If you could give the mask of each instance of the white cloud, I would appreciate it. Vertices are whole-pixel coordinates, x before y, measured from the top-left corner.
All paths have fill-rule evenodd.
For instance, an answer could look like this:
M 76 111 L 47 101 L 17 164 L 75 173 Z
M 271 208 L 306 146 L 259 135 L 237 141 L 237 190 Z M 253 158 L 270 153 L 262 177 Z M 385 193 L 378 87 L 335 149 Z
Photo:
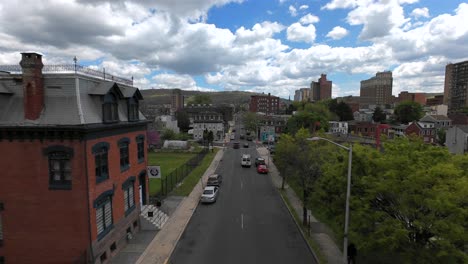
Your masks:
M 311 14 L 308 14 L 304 16 L 298 21 L 303 25 L 305 25 L 319 22 L 320 21 L 319 17 L 315 16 Z
M 345 28 L 338 26 L 337 26 L 333 28 L 326 36 L 335 40 L 337 40 L 342 38 L 346 36 L 349 32 Z
M 312 24 L 305 26 L 304 26 L 299 23 L 293 23 L 292 25 L 287 28 L 287 38 L 289 41 L 300 42 L 312 43 L 315 41 L 316 35 L 316 30 L 314 25 Z
M 301 5 L 299 8 L 299 10 L 304 10 L 309 8 L 309 6 L 307 5 Z
M 322 10 L 325 9 L 331 10 L 343 8 L 341 9 L 352 8 L 353 8 L 357 6 L 358 4 L 358 0 L 332 0 L 332 1 L 326 4 L 325 6 L 321 7 Z
M 292 14 L 290 15 L 294 17 L 297 16 L 297 11 L 295 7 L 291 5 L 289 7 L 289 13 Z
M 411 16 L 418 18 L 422 17 L 427 18 L 429 17 L 429 9 L 425 7 L 421 8 L 417 8 L 415 9 L 411 12 Z

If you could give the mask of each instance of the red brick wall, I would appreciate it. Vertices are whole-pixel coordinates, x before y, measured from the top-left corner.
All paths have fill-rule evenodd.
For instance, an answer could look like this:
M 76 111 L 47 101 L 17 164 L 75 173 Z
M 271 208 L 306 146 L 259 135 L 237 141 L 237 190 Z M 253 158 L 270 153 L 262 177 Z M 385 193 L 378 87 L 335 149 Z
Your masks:
M 4 242 L 0 250 L 0 255 L 5 257 L 6 263 L 70 263 L 84 253 L 88 245 L 89 238 L 87 209 L 87 191 L 83 157 L 84 143 L 76 140 L 52 141 L 46 141 L 42 143 L 37 140 L 24 140 L 24 142 L 3 140 L 0 144 L 1 155 L 0 166 L 3 170 L 0 177 L 0 201 L 4 203 L 5 210 L 1 212 L 4 231 Z M 43 149 L 53 145 L 61 145 L 74 148 L 74 155 L 72 161 L 72 190 L 49 190 L 48 157 L 43 154 Z
M 139 135 L 145 135 L 145 150 L 147 146 L 146 130 L 134 132 L 90 140 L 87 143 L 88 161 L 88 168 L 89 186 L 90 198 L 89 205 L 91 209 L 90 216 L 90 221 L 92 233 L 92 239 L 94 242 L 97 238 L 96 213 L 94 207 L 94 200 L 105 191 L 114 189 L 114 193 L 112 201 L 113 217 L 113 222 L 116 223 L 125 217 L 124 204 L 124 190 L 122 190 L 122 183 L 126 181 L 130 176 L 135 176 L 136 179 L 134 187 L 135 199 L 135 204 L 139 207 L 140 198 L 138 189 L 139 183 L 138 177 L 140 172 L 146 169 L 147 152 L 145 151 L 145 161 L 141 163 L 138 163 L 137 154 L 137 146 L 136 137 Z M 94 154 L 92 156 L 92 147 L 99 142 L 106 142 L 110 144 L 110 148 L 108 153 L 109 179 L 99 183 L 96 183 Z M 129 157 L 130 167 L 127 171 L 121 172 L 120 169 L 120 154 L 118 144 L 117 142 L 124 137 L 130 138 L 129 151 Z M 146 193 L 148 193 L 148 180 L 146 186 L 147 188 Z

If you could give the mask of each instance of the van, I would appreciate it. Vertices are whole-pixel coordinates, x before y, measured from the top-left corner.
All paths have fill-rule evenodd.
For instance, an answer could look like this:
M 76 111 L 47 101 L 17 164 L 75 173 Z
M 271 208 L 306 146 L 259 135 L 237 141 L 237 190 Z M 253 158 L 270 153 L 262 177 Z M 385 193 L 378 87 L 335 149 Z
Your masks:
M 241 160 L 241 166 L 244 167 L 251 167 L 251 155 L 249 154 L 243 154 Z

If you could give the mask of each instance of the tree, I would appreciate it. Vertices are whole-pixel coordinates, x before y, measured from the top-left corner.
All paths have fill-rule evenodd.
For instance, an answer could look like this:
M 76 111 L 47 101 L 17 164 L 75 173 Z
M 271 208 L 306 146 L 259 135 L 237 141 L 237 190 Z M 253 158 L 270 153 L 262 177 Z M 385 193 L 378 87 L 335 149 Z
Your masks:
M 372 118 L 374 122 L 376 122 L 380 123 L 386 120 L 386 115 L 383 111 L 378 105 L 374 110 L 374 112 Z
M 191 97 L 189 98 L 187 102 L 187 104 L 211 104 L 212 102 L 212 100 L 209 94 L 198 94 Z
M 243 117 L 244 125 L 244 126 L 247 131 L 255 131 L 255 137 L 257 133 L 257 129 L 259 125 L 260 121 L 258 117 L 255 113 L 251 112 L 245 112 Z
M 186 132 L 189 130 L 190 124 L 189 116 L 187 112 L 182 110 L 180 110 L 176 112 L 176 117 L 178 124 L 178 126 L 182 132 Z
M 410 122 L 419 120 L 423 115 L 423 110 L 422 106 L 418 103 L 416 102 L 406 101 L 397 105 L 397 106 L 394 111 L 398 121 L 402 123 L 408 123 Z
M 345 121 L 354 120 L 354 118 L 351 107 L 349 105 L 342 101 L 343 102 L 338 103 L 337 108 L 335 113 L 339 116 L 340 121 Z
M 446 137 L 446 130 L 441 128 L 439 129 L 437 129 L 437 142 L 440 143 L 438 144 L 443 146 L 445 145 Z
M 313 135 L 317 130 L 322 129 L 326 130 L 328 127 L 328 122 L 332 117 L 332 115 L 325 103 L 301 103 L 296 105 L 298 109 L 295 115 L 288 119 L 286 132 L 291 134 L 295 134 L 299 129 L 304 128 L 308 129 Z
M 163 141 L 167 140 L 171 140 L 176 139 L 176 134 L 173 130 L 169 129 L 165 128 L 167 129 L 164 129 L 162 133 L 161 138 Z

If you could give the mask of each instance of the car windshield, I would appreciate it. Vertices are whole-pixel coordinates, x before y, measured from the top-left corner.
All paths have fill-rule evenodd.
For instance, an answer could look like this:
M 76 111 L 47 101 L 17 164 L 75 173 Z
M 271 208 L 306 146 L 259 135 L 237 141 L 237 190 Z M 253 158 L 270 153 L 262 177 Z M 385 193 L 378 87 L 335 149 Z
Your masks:
M 204 190 L 203 194 L 207 194 L 208 195 L 213 194 L 213 190 Z

